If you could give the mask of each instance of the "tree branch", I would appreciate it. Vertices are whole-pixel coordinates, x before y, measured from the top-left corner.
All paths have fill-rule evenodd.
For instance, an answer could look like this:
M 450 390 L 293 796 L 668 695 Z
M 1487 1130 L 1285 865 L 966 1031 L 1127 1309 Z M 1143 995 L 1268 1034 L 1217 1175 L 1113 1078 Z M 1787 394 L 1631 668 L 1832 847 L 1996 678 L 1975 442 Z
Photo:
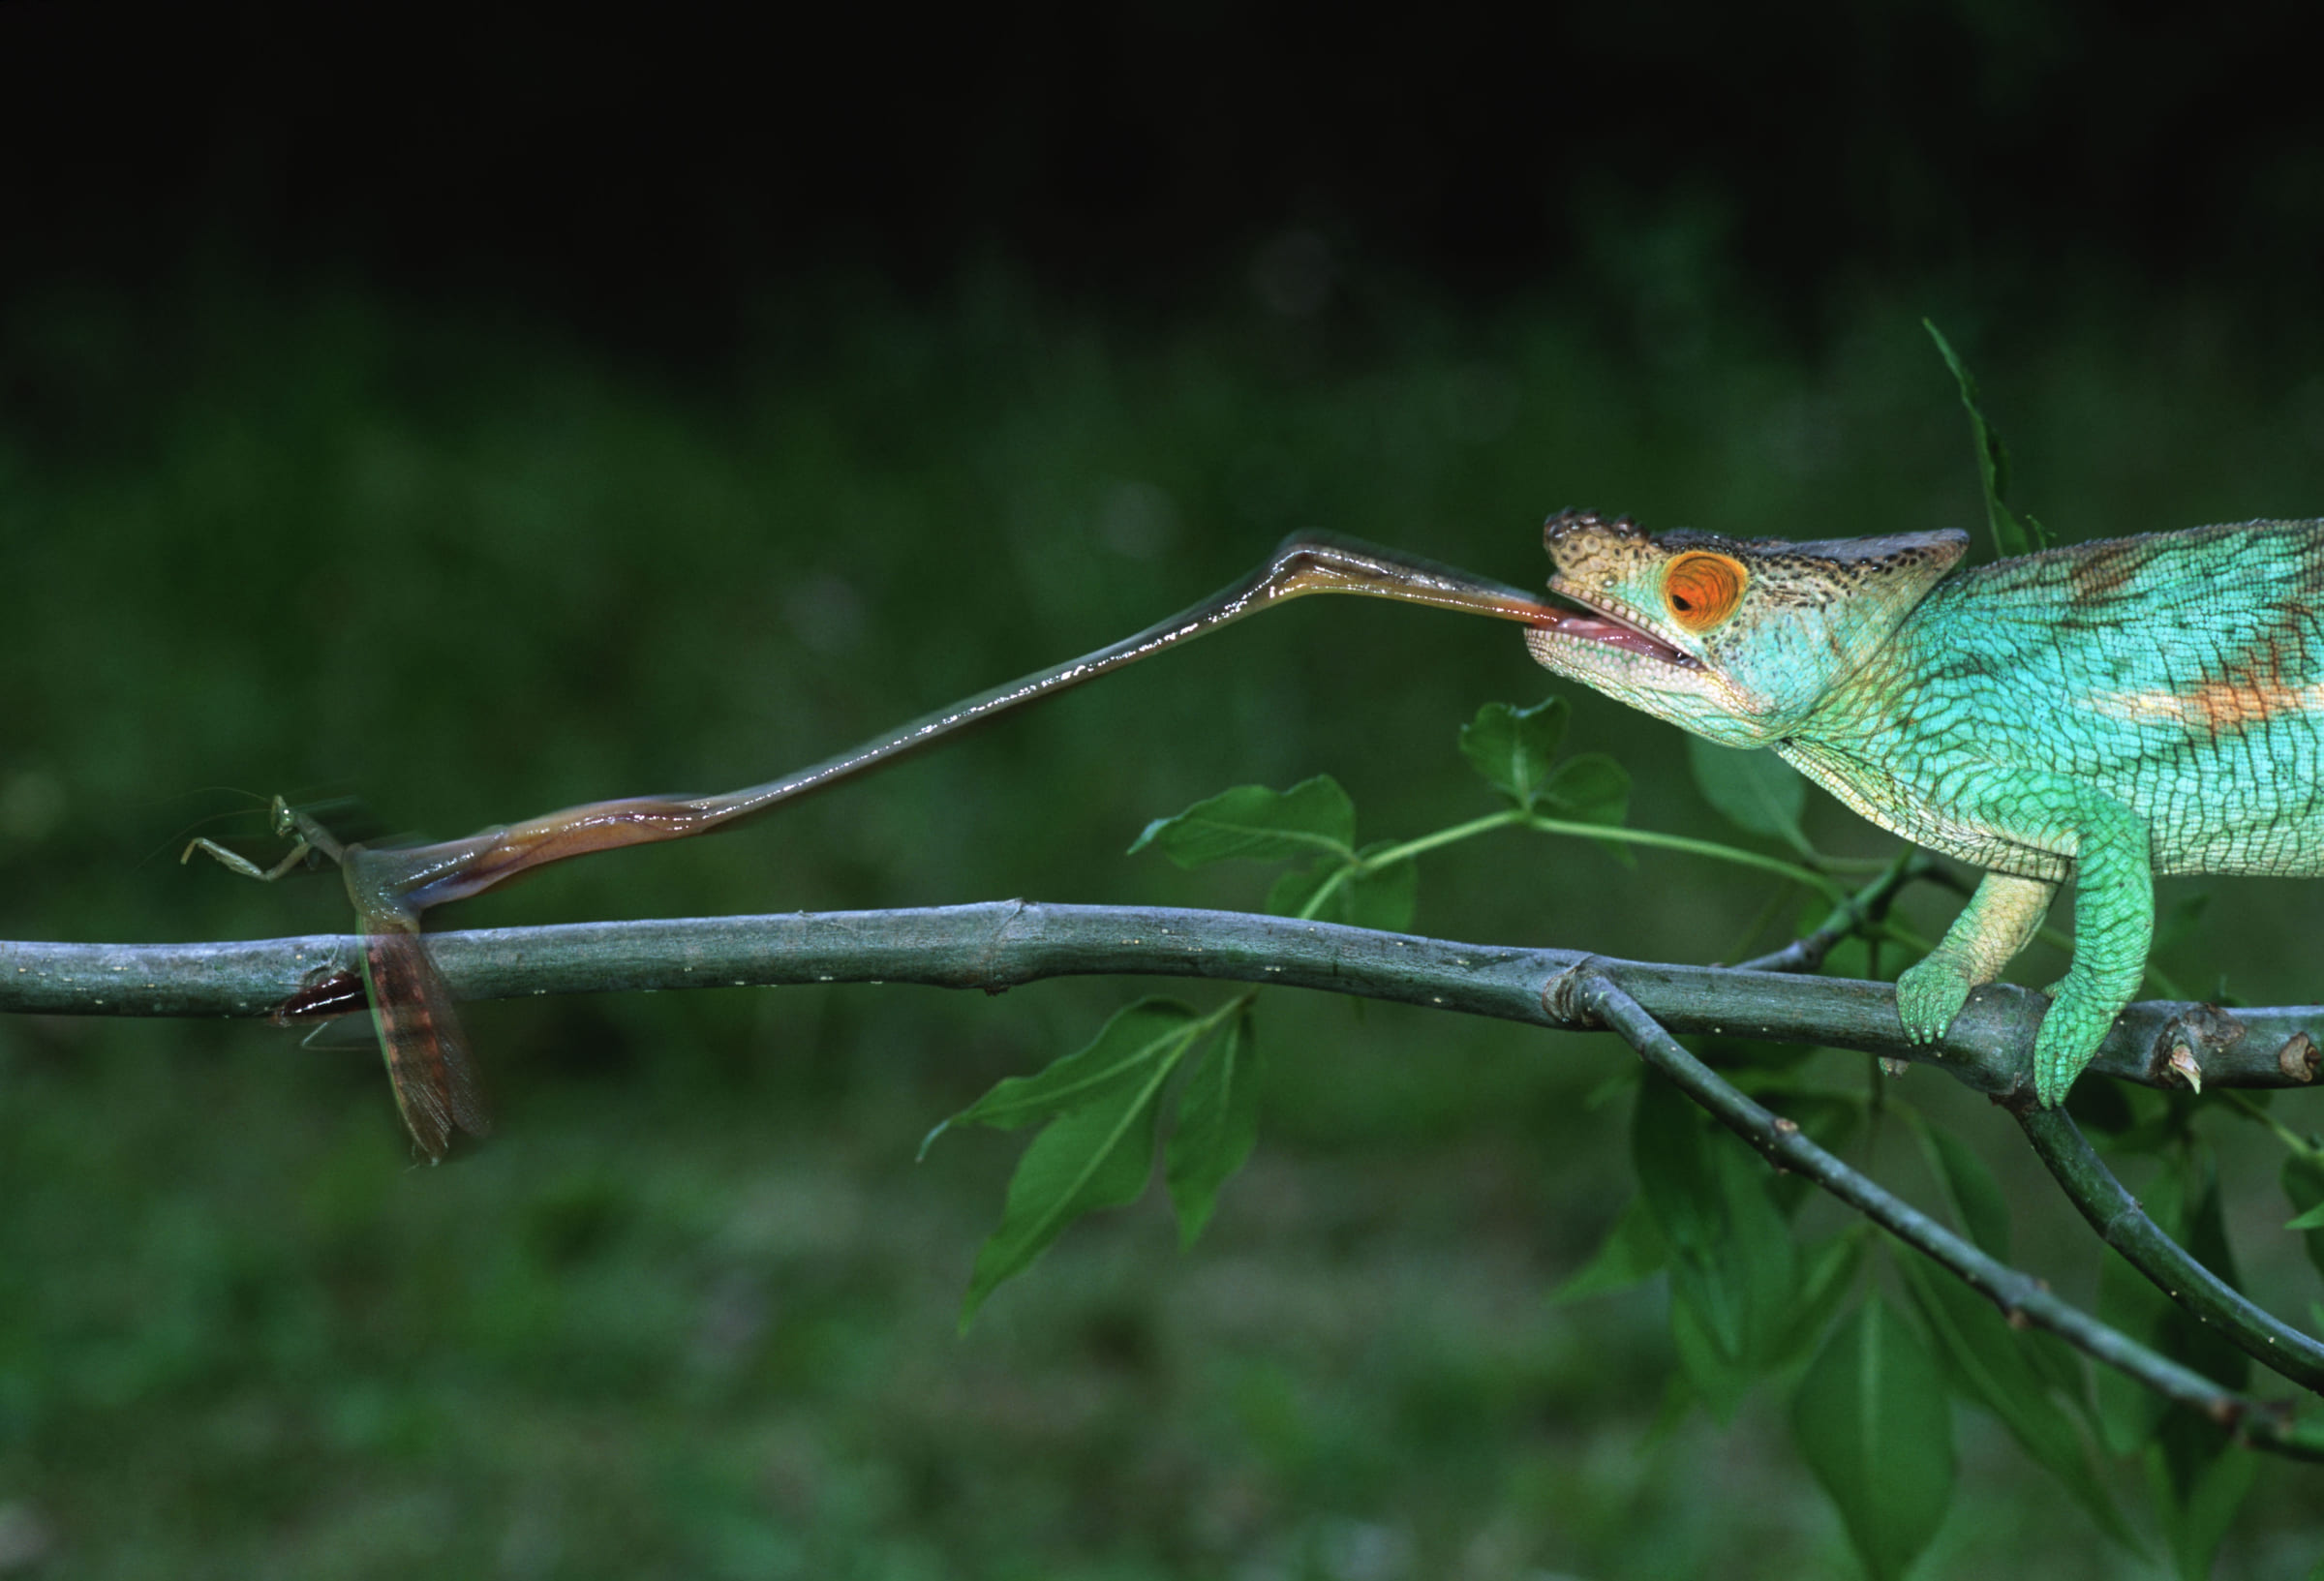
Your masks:
M 2254 1446 L 2300 1459 L 2324 1460 L 2324 1443 L 2299 1431 L 2286 1402 L 2265 1402 L 2237 1393 L 2147 1348 L 2055 1295 L 2038 1280 L 2000 1262 L 1815 1144 L 1799 1128 L 1748 1098 L 1676 1043 L 1647 1012 L 1602 970 L 1586 966 L 1559 986 L 1556 995 L 1580 1013 L 1595 1015 L 1632 1046 L 1642 1059 L 1782 1169 L 1797 1171 L 1943 1266 L 1996 1303 L 2006 1318 L 2043 1327 L 2168 1399 L 2201 1413 Z
M 428 934 L 430 951 L 456 994 L 468 998 L 693 988 L 889 982 L 995 990 L 1054 976 L 1104 974 L 1196 977 L 1292 986 L 1575 1030 L 1595 1023 L 1544 1003 L 1544 987 L 1584 965 L 1607 977 L 1675 1033 L 1710 1032 L 1860 1049 L 1897 1059 L 1935 1061 L 1959 1081 L 1999 1098 L 2032 1091 L 2028 1053 L 2044 1000 L 2005 985 L 1977 989 L 1939 1051 L 1906 1042 L 1888 984 L 1610 959 L 1572 951 L 1464 944 L 1256 914 L 1158 908 L 1060 905 L 1016 900 L 936 908 L 581 924 Z M 346 935 L 178 945 L 0 942 L 0 1012 L 179 1017 L 263 1017 L 321 973 L 355 969 L 356 940 Z M 2131 1007 L 2118 1021 L 2091 1070 L 2152 1086 L 2180 1083 L 2171 1056 L 2187 1049 L 2211 1085 L 2289 1086 L 2314 1080 L 2317 1054 L 2308 1029 L 2324 1022 L 2324 1006 L 2233 1011 L 2158 1001 Z
M 2314 1392 L 2324 1393 L 2324 1346 L 2259 1308 L 2216 1275 L 2154 1223 L 2098 1156 L 2085 1135 L 2064 1110 L 2025 1108 L 2016 1114 L 2037 1155 L 2098 1235 L 2173 1300 L 2207 1325 L 2217 1328 L 2260 1364 Z

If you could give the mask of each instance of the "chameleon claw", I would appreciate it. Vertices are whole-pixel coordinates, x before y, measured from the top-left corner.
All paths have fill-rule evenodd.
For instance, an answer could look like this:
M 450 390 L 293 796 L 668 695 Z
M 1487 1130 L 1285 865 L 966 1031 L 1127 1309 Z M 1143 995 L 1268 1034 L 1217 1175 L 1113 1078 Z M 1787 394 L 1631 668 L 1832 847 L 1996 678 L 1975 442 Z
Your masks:
M 1916 1048 L 1938 1049 L 1965 1005 L 1972 988 L 1968 975 L 1956 964 L 1934 954 L 1901 974 L 1896 987 L 1898 1016 L 1909 1042 Z

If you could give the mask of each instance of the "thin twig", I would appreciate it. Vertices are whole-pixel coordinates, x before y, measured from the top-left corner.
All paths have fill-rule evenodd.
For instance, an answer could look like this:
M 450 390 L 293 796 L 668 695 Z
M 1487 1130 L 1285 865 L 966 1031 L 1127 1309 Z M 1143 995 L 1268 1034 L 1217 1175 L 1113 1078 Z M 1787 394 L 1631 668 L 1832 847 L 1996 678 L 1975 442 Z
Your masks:
M 2002 1098 L 2033 1090 L 2027 1053 L 2046 1001 L 1999 984 L 1976 990 L 1938 1049 L 1906 1042 L 1889 984 L 1609 959 L 1573 951 L 1459 943 L 1246 913 L 1000 901 L 952 907 L 584 924 L 427 934 L 428 949 L 456 995 L 471 999 L 692 988 L 891 982 L 994 990 L 1050 977 L 1101 974 L 1195 977 L 1300 987 L 1575 1030 L 1593 1023 L 1556 1016 L 1542 1003 L 1543 986 L 1587 963 L 1606 973 L 1670 1029 L 1805 1043 L 1933 1063 L 1971 1088 Z M 355 968 L 359 941 L 349 935 L 317 935 L 270 940 L 169 945 L 0 942 L 0 1012 L 160 1017 L 264 1017 L 321 974 Z M 2217 1012 L 2165 1001 L 2129 1007 L 2112 1029 L 2091 1071 L 2154 1086 L 2174 1085 L 2169 1051 L 2195 1045 L 2207 1086 L 2294 1087 L 2315 1079 L 2309 1029 L 2324 1024 L 2324 1006 Z
M 2300 1459 L 2324 1460 L 2324 1444 L 2297 1431 L 2287 1402 L 2267 1402 L 2237 1393 L 2147 1348 L 2059 1297 L 2032 1276 L 2002 1263 L 1818 1146 L 1798 1128 L 1750 1099 L 1677 1044 L 1636 1001 L 1601 971 L 1585 970 L 1573 980 L 1564 995 L 1575 1007 L 1597 1015 L 1637 1051 L 1641 1058 L 1781 1168 L 1805 1174 L 1844 1202 L 1936 1261 L 1995 1303 L 2006 1318 L 2045 1328 L 2167 1399 L 2201 1413 L 2253 1446 Z
M 2021 1109 L 2016 1115 L 2036 1154 L 2100 1238 L 2179 1305 L 2268 1368 L 2313 1392 L 2324 1394 L 2324 1345 L 2268 1314 L 2220 1279 L 2153 1222 L 2099 1157 L 2082 1131 L 2064 1110 Z
M 1907 886 L 1928 875 L 1936 862 L 1925 853 L 1908 846 L 1873 883 L 1842 901 L 1815 930 L 1771 953 L 1738 963 L 1734 970 L 1809 973 L 1818 970 L 1833 949 L 1882 915 L 1890 901 Z

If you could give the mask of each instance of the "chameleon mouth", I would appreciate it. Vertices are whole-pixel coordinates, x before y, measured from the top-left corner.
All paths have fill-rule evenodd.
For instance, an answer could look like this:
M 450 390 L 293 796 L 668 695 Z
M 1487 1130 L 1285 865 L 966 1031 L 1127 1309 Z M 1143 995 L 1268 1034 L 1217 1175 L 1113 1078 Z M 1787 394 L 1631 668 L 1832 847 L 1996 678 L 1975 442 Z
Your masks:
M 1550 621 L 1536 621 L 1534 630 L 1623 651 L 1681 669 L 1699 669 L 1698 661 L 1610 610 L 1595 607 L 1575 593 L 1552 586 L 1551 594 L 1582 607 L 1575 610 L 1558 610 Z

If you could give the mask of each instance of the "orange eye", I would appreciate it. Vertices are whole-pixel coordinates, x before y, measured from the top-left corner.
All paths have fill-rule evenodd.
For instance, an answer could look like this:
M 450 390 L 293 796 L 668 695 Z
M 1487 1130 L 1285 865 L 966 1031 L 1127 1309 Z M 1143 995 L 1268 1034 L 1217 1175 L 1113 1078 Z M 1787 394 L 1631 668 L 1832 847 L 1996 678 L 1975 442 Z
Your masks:
M 1738 603 L 1748 575 L 1741 563 L 1725 556 L 1708 553 L 1683 554 L 1671 562 L 1665 574 L 1663 595 L 1670 615 L 1684 629 L 1698 633 L 1711 629 L 1728 617 Z

